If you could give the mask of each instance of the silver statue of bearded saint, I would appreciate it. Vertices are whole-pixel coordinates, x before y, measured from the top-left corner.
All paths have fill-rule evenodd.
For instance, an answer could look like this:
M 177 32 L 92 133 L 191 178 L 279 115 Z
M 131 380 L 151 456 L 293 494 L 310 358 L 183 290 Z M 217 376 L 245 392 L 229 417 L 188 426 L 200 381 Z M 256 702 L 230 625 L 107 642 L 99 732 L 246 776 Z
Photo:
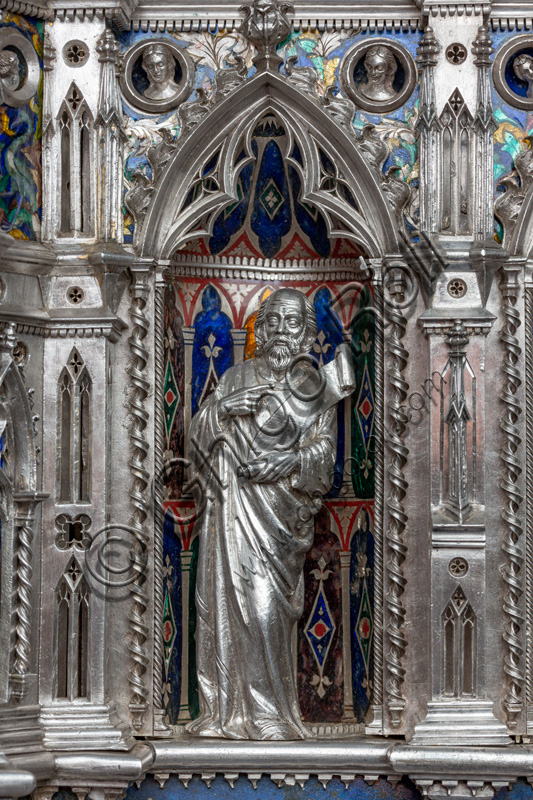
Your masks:
M 301 721 L 297 697 L 292 648 L 292 631 L 302 612 L 304 593 L 303 569 L 305 556 L 313 541 L 313 517 L 321 507 L 322 497 L 331 486 L 336 455 L 336 404 L 354 390 L 353 370 L 347 345 L 339 346 L 335 360 L 318 370 L 308 354 L 317 337 L 317 326 L 313 307 L 301 291 L 281 288 L 262 304 L 255 325 L 256 357 L 229 369 L 192 421 L 189 436 L 189 457 L 192 464 L 190 485 L 197 507 L 196 533 L 201 537 L 196 594 L 197 618 L 197 658 L 200 716 L 186 727 L 194 735 L 243 739 L 301 739 L 312 736 Z

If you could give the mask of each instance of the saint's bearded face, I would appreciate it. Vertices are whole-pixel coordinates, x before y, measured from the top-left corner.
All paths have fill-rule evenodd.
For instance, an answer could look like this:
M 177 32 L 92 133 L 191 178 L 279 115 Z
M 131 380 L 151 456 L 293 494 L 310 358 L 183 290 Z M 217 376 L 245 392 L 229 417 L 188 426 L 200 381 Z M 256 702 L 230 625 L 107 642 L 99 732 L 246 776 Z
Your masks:
M 300 353 L 306 327 L 305 314 L 303 304 L 298 298 L 284 296 L 271 302 L 266 315 L 265 326 L 265 337 L 264 352 L 271 369 L 278 371 L 285 370 L 289 365 L 294 357 Z

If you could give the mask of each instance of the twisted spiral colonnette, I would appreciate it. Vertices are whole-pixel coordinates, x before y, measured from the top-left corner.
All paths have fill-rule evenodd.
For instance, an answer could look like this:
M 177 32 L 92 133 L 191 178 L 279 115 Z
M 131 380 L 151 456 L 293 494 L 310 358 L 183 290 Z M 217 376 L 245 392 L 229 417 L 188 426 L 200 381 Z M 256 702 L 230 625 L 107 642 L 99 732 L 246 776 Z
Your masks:
M 527 676 L 526 694 L 528 703 L 533 703 L 533 578 L 533 442 L 532 438 L 533 424 L 533 290 L 528 288 L 525 292 L 526 346 L 526 427 L 529 434 L 526 438 L 526 482 L 527 486 L 526 497 L 527 501 L 526 520 L 526 580 L 527 624 L 526 629 L 530 638 L 526 656 L 527 666 L 526 672 Z
M 389 675 L 387 683 L 387 703 L 392 727 L 399 727 L 405 703 L 402 687 L 406 675 L 402 662 L 407 645 L 403 629 L 406 613 L 402 598 L 406 584 L 403 567 L 407 551 L 403 536 L 408 519 L 403 504 L 408 485 L 403 470 L 407 461 L 408 451 L 404 443 L 405 434 L 408 418 L 403 405 L 407 397 L 408 385 L 403 375 L 408 359 L 408 353 L 402 343 L 406 328 L 406 319 L 398 308 L 392 306 L 389 310 L 390 328 L 389 351 L 392 357 L 390 380 L 391 392 L 388 408 L 391 424 L 388 440 L 390 459 L 388 470 L 390 489 L 387 502 L 390 521 L 386 536 L 390 556 L 387 562 L 388 584 L 386 600 L 389 617 L 387 628 L 389 647 L 386 658 Z
M 30 671 L 31 627 L 32 561 L 32 551 L 33 529 L 25 524 L 18 528 L 18 547 L 16 555 L 17 601 L 15 612 L 15 651 L 14 672 L 19 675 L 25 675 Z
M 374 640 L 375 644 L 374 659 L 374 703 L 381 706 L 383 699 L 383 628 L 382 602 L 383 594 L 383 576 L 382 557 L 383 549 L 382 532 L 384 477 L 383 472 L 384 463 L 383 452 L 383 396 L 384 392 L 383 379 L 383 292 L 381 286 L 377 286 L 375 290 L 376 325 L 375 332 L 375 411 L 374 415 L 376 436 L 374 457 L 375 465 L 375 505 L 374 509 L 375 517 L 374 527 L 375 533 L 375 558 L 374 585 L 376 601 L 376 613 L 374 623 Z
M 155 521 L 154 532 L 154 563 L 156 567 L 156 573 L 154 583 L 154 659 L 153 682 L 153 703 L 155 709 L 162 709 L 162 674 L 161 670 L 163 661 L 162 630 L 163 588 L 161 574 L 163 562 L 163 497 L 162 476 L 164 453 L 163 377 L 164 373 L 164 342 L 163 321 L 164 307 L 163 286 L 157 286 L 155 293 L 155 385 L 154 424 L 155 431 L 154 438 L 154 450 L 156 469 L 156 478 L 154 486 Z
M 145 585 L 146 579 L 148 537 L 144 525 L 148 515 L 148 506 L 146 491 L 149 484 L 149 474 L 144 466 L 149 446 L 144 433 L 149 417 L 145 407 L 145 403 L 151 383 L 144 377 L 149 354 L 143 345 L 150 324 L 144 312 L 147 302 L 147 287 L 134 287 L 130 314 L 133 324 L 133 328 L 129 343 L 133 358 L 128 370 L 131 380 L 132 389 L 129 400 L 131 417 L 130 438 L 132 452 L 129 464 L 133 479 L 130 491 L 130 499 L 133 510 L 129 525 L 134 529 L 137 542 L 132 557 L 132 571 L 136 575 L 130 586 L 133 603 L 129 616 L 131 637 L 129 647 L 132 664 L 129 674 L 129 681 L 132 694 L 129 706 L 135 729 L 141 728 L 147 705 L 148 694 L 144 679 L 149 662 L 145 644 L 149 631 L 144 619 L 149 600 Z
M 522 441 L 516 423 L 521 412 L 521 408 L 516 396 L 517 391 L 521 383 L 520 373 L 516 366 L 522 351 L 515 333 L 520 324 L 520 316 L 516 306 L 518 292 L 503 288 L 503 309 L 505 317 L 505 325 L 500 334 L 505 347 L 503 369 L 505 381 L 501 399 L 506 407 L 501 419 L 501 428 L 505 435 L 506 442 L 501 454 L 505 472 L 501 485 L 506 495 L 506 501 L 502 514 L 506 527 L 503 549 L 507 556 L 507 561 L 502 572 L 506 585 L 504 597 L 504 612 L 507 619 L 504 629 L 504 636 L 508 649 L 504 662 L 504 669 L 507 676 L 507 689 L 504 701 L 509 727 L 515 727 L 523 705 L 522 694 L 524 675 L 522 664 L 523 649 L 521 631 L 524 618 L 519 604 L 523 591 L 522 581 L 523 557 L 519 542 L 522 535 L 522 524 L 518 512 L 523 499 L 518 481 L 521 470 L 520 461 L 517 454 Z

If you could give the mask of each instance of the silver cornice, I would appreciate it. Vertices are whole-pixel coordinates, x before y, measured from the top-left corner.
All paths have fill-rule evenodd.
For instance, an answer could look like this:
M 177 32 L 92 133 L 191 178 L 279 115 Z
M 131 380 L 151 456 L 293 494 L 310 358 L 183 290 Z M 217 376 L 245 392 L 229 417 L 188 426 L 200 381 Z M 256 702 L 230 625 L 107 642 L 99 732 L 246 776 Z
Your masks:
M 115 22 L 120 30 L 129 28 L 132 14 L 137 4 L 137 0 L 89 0 L 73 3 L 69 0 L 48 0 L 49 7 L 54 17 L 71 21 L 82 18 L 92 19 L 96 18 L 105 19 Z
M 210 3 L 206 0 L 198 0 L 194 5 L 194 12 L 190 2 L 171 3 L 171 0 L 154 2 L 143 0 L 134 8 L 135 2 L 91 2 L 73 5 L 72 1 L 51 3 L 44 0 L 29 3 L 22 0 L 0 0 L 0 10 L 47 19 L 52 17 L 72 20 L 115 19 L 121 28 L 126 28 L 131 24 L 135 30 L 168 31 L 191 31 L 239 28 L 241 21 L 239 10 L 241 3 L 237 1 Z M 379 8 L 368 2 L 342 3 L 310 2 L 296 3 L 296 10 L 292 18 L 294 29 L 345 29 L 359 27 L 363 30 L 416 30 L 420 24 L 420 11 L 413 2 L 402 0 L 380 4 Z M 533 26 L 533 17 L 529 0 L 517 0 L 508 3 L 502 0 L 492 4 L 490 24 L 493 30 L 530 30 Z
M 493 2 L 491 9 L 491 24 L 494 31 L 498 28 L 518 31 L 531 29 L 533 25 L 533 15 L 530 0 L 500 0 L 500 2 Z
M 178 253 L 170 263 L 169 274 L 190 277 L 213 277 L 258 280 L 262 279 L 293 280 L 311 279 L 318 280 L 367 280 L 370 275 L 370 268 L 362 257 L 351 261 L 346 259 L 286 260 L 230 257 L 218 259 L 214 257 L 180 256 Z
M 39 19 L 48 18 L 52 15 L 46 1 L 42 2 L 26 2 L 19 0 L 0 0 L 0 10 L 19 14 L 37 17 Z
M 49 783 L 90 788 L 123 787 L 133 781 L 139 783 L 147 773 L 153 774 L 164 784 L 170 775 L 176 775 L 186 784 L 195 774 L 208 781 L 220 774 L 232 781 L 241 773 L 254 780 L 266 773 L 280 783 L 293 784 L 315 774 L 326 785 L 335 775 L 348 782 L 360 775 L 370 782 L 383 775 L 393 781 L 407 775 L 419 785 L 440 782 L 453 774 L 452 784 L 458 781 L 479 782 L 494 788 L 513 783 L 519 777 L 533 777 L 533 746 L 522 745 L 492 748 L 413 746 L 396 741 L 369 737 L 340 740 L 264 742 L 221 740 L 201 740 L 183 736 L 172 740 L 147 739 L 126 753 L 101 752 L 45 754 L 32 760 L 23 756 L 11 759 L 12 769 L 25 768 Z
M 308 0 L 308 2 L 294 3 L 295 13 L 288 15 L 295 29 L 306 29 L 347 28 L 359 27 L 374 30 L 388 30 L 417 29 L 421 13 L 412 0 L 391 0 L 376 7 L 376 3 L 357 1 L 349 4 L 328 1 Z M 233 1 L 208 3 L 208 0 L 200 0 L 193 5 L 187 2 L 174 3 L 170 0 L 161 0 L 153 3 L 148 0 L 141 1 L 131 16 L 133 29 L 154 30 L 206 30 L 224 27 L 228 29 L 240 27 L 242 19 L 239 10 L 242 3 Z
M 0 329 L 9 324 L 14 324 L 16 332 L 22 334 L 29 334 L 46 338 L 70 338 L 74 337 L 91 338 L 107 337 L 111 342 L 116 342 L 127 325 L 117 317 L 94 316 L 83 320 L 63 317 L 40 319 L 35 319 L 33 315 L 25 313 L 23 309 L 13 310 L 2 309 L 0 315 Z

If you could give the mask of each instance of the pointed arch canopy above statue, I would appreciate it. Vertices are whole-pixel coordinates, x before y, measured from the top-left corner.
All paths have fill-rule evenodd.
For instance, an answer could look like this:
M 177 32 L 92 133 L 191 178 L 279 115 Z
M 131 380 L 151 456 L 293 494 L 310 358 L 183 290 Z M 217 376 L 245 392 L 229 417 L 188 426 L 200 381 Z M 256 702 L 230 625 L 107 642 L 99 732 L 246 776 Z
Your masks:
M 289 144 L 283 152 L 301 180 L 300 202 L 318 209 L 326 221 L 329 238 L 343 237 L 354 242 L 372 258 L 398 252 L 397 222 L 376 177 L 358 147 L 355 136 L 336 122 L 317 101 L 297 89 L 278 73 L 264 72 L 241 84 L 240 88 L 217 105 L 174 147 L 160 151 L 165 164 L 154 165 L 157 177 L 136 242 L 137 253 L 144 258 L 167 259 L 187 241 L 203 236 L 211 236 L 215 222 L 221 211 L 239 201 L 239 175 L 258 156 L 251 143 L 258 126 L 269 114 L 280 122 Z

